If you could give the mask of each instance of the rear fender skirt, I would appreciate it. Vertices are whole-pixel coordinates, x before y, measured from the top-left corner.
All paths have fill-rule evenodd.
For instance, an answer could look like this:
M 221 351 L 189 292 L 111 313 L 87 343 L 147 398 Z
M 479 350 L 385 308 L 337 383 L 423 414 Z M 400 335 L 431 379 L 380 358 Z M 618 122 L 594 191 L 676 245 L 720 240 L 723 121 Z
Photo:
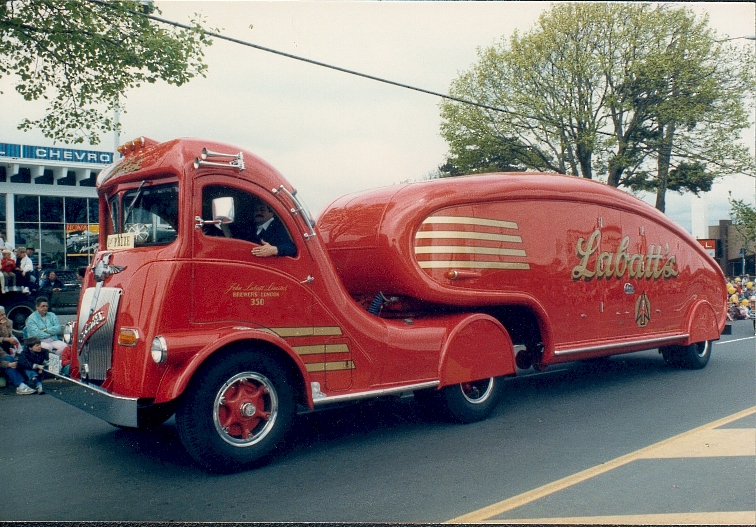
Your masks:
M 688 329 L 689 339 L 684 345 L 713 340 L 718 340 L 720 336 L 719 321 L 713 308 L 708 301 L 699 301 L 691 310 L 688 319 Z
M 514 348 L 508 332 L 500 322 L 491 316 L 483 314 L 473 314 L 461 320 L 451 331 L 442 348 L 439 367 L 440 387 L 493 377 L 515 374 Z

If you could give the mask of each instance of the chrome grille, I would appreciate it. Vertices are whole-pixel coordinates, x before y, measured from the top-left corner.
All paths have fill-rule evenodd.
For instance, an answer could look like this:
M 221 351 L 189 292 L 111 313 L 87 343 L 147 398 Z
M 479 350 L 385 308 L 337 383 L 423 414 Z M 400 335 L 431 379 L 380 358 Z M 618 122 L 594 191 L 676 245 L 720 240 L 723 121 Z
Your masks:
M 81 303 L 81 309 L 78 320 L 77 331 L 78 358 L 83 378 L 100 381 L 105 379 L 112 362 L 113 337 L 119 302 L 123 291 L 119 288 L 101 287 L 98 292 L 97 286 L 85 290 Z M 90 313 L 96 313 L 109 303 L 108 314 L 102 325 L 90 333 L 89 337 L 85 343 L 81 344 L 84 337 L 83 333 L 90 318 Z M 93 311 L 92 308 L 92 300 L 96 298 Z

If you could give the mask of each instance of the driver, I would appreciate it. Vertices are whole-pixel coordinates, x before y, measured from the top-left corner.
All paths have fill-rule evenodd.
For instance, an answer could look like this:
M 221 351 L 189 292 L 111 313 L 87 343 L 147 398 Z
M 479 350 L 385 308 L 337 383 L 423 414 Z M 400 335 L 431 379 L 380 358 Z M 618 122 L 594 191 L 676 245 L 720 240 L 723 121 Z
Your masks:
M 250 240 L 261 245 L 252 249 L 252 255 L 259 257 L 282 256 L 296 256 L 296 248 L 291 239 L 286 229 L 274 214 L 270 207 L 265 203 L 259 203 L 255 205 L 253 216 L 256 227 L 256 231 Z

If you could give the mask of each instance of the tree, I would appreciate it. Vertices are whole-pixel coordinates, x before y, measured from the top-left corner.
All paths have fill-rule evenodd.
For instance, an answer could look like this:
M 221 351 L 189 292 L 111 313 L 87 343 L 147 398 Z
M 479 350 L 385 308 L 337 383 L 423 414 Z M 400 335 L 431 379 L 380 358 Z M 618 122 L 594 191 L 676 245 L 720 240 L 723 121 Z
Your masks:
M 198 75 L 204 76 L 207 67 L 202 62 L 204 46 L 211 44 L 197 19 L 192 20 L 191 29 L 166 29 L 144 16 L 155 10 L 151 3 L 132 0 L 105 2 L 78 0 L 7 0 L 0 5 L 0 77 L 13 76 L 16 91 L 28 101 L 47 100 L 49 104 L 41 118 L 24 120 L 18 125 L 21 130 L 40 129 L 46 137 L 68 143 L 99 143 L 100 134 L 114 130 L 116 125 L 112 117 L 121 97 L 130 89 L 160 80 L 179 86 Z
M 736 46 L 717 41 L 705 18 L 699 21 L 689 9 L 638 3 L 572 3 L 558 4 L 542 15 L 533 30 L 479 51 L 479 61 L 452 83 L 451 94 L 505 110 L 499 112 L 450 101 L 441 102 L 441 134 L 450 145 L 449 164 L 465 164 L 464 149 L 497 144 L 518 146 L 498 151 L 513 165 L 589 178 L 605 173 L 607 184 L 657 192 L 657 208 L 664 209 L 663 197 L 667 190 L 699 192 L 709 190 L 714 178 L 728 173 L 753 171 L 753 159 L 738 139 L 741 131 L 749 126 L 749 113 L 754 83 L 752 52 L 739 53 Z M 482 161 L 495 157 L 492 151 Z
M 733 226 L 740 237 L 742 242 L 744 251 L 753 253 L 756 252 L 756 207 L 753 207 L 741 200 L 736 200 L 730 199 L 731 210 L 730 214 Z

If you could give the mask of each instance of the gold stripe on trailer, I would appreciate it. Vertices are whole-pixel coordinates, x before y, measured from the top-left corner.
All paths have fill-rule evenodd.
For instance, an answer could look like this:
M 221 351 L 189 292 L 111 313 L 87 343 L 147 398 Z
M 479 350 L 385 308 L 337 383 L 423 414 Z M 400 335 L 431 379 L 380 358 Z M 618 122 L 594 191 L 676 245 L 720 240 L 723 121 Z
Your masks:
M 512 235 L 485 233 L 481 232 L 461 231 L 417 231 L 415 238 L 419 239 L 468 239 L 518 243 L 522 243 L 522 238 L 518 235 Z
M 349 353 L 349 348 L 347 344 L 320 344 L 322 345 L 299 346 L 293 346 L 293 348 L 298 355 L 328 354 L 337 353 Z
M 499 262 L 455 261 L 417 261 L 418 265 L 424 269 L 444 269 L 451 268 L 482 269 L 496 269 L 519 270 L 530 270 L 530 266 L 528 263 L 512 262 Z
M 471 217 L 455 216 L 434 216 L 426 218 L 423 222 L 423 224 L 447 224 L 470 225 L 505 228 L 506 229 L 517 229 L 519 228 L 516 222 Z
M 282 338 L 291 337 L 324 336 L 338 336 L 342 335 L 341 327 L 284 327 L 280 328 L 268 328 Z
M 305 365 L 308 372 L 324 372 L 331 371 L 350 370 L 355 369 L 354 362 L 350 360 L 344 361 L 336 361 L 328 362 L 310 363 Z
M 487 247 L 453 246 L 417 246 L 415 249 L 415 254 L 471 254 L 488 255 L 511 256 L 526 256 L 525 250 L 519 249 L 503 249 Z

